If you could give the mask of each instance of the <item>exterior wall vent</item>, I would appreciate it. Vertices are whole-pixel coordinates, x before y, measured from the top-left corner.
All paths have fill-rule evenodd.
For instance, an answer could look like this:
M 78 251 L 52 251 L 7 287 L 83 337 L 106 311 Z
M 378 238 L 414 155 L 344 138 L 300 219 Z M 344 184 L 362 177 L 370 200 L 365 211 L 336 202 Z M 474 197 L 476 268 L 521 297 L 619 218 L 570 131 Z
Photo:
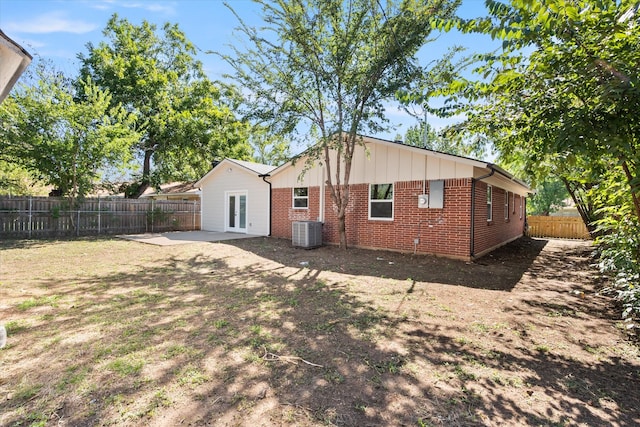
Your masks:
M 300 221 L 292 223 L 292 245 L 305 248 L 314 248 L 322 245 L 322 223 L 315 221 Z

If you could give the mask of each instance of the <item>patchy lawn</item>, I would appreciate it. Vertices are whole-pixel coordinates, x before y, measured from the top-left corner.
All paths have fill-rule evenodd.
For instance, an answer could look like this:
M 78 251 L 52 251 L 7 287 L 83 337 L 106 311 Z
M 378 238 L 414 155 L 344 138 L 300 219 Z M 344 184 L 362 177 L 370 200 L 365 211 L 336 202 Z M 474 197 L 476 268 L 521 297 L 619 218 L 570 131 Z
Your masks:
M 9 331 L 8 345 L 0 351 L 0 425 L 140 425 L 163 426 L 188 425 L 346 425 L 472 426 L 535 425 L 631 426 L 640 424 L 640 351 L 628 341 L 609 299 L 598 294 L 602 281 L 590 265 L 588 243 L 522 239 L 473 264 L 432 257 L 360 250 L 344 252 L 332 247 L 307 250 L 292 248 L 287 241 L 258 238 L 231 242 L 159 247 L 115 239 L 45 242 L 0 242 L 0 318 Z

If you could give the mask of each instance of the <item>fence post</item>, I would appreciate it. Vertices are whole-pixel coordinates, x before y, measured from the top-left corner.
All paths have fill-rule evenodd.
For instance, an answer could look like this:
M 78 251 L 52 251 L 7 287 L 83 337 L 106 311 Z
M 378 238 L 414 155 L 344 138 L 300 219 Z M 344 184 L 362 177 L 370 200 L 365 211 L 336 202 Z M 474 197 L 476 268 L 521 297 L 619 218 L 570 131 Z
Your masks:
M 32 233 L 32 198 L 30 195 L 29 200 L 29 209 L 28 220 L 29 218 L 28 225 L 28 235 L 30 240 Z
M 101 200 L 99 196 L 98 198 L 98 234 L 100 234 L 101 228 Z
M 153 234 L 154 230 L 154 200 L 152 197 L 151 204 L 151 231 Z
M 193 205 L 193 225 L 192 229 L 195 230 L 196 230 L 196 203 L 194 200 Z
M 76 235 L 79 236 L 80 226 L 80 206 L 78 206 L 77 210 L 77 214 L 76 231 Z

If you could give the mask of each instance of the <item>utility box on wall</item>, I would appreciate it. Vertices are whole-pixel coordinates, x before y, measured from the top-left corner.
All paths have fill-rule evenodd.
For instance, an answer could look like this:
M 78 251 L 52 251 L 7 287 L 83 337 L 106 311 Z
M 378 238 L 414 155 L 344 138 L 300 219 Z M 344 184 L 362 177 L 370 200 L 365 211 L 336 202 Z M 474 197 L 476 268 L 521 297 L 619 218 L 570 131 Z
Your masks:
M 421 208 L 428 208 L 429 206 L 429 195 L 427 194 L 422 194 L 418 196 L 418 207 Z
M 438 209 L 442 209 L 444 206 L 444 180 L 435 180 L 429 182 L 429 197 L 428 202 L 429 208 Z

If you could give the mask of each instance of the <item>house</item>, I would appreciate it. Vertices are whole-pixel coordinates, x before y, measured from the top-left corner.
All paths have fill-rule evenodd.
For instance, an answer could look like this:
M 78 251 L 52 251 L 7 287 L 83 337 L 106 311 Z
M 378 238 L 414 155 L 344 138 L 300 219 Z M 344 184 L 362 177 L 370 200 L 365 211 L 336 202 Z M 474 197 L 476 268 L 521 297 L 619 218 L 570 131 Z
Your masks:
M 4 100 L 21 75 L 32 60 L 32 56 L 23 48 L 0 30 L 0 103 Z
M 438 255 L 468 260 L 476 258 L 523 235 L 525 222 L 526 198 L 531 191 L 526 184 L 492 163 L 433 151 L 375 138 L 363 137 L 363 144 L 357 147 L 353 158 L 350 185 L 350 199 L 346 216 L 347 245 L 356 247 Z M 340 239 L 336 211 L 328 188 L 326 167 L 318 162 L 309 167 L 304 154 L 274 169 L 251 170 L 256 192 L 270 192 L 271 210 L 262 213 L 262 221 L 270 222 L 270 234 L 263 228 L 259 234 L 288 239 L 292 237 L 292 223 L 300 221 L 317 221 L 323 223 L 322 236 L 324 243 L 338 244 Z M 217 200 L 223 199 L 222 194 L 235 194 L 238 184 L 232 177 L 233 160 L 224 160 L 228 163 L 223 168 L 215 167 L 202 181 L 203 230 L 215 224 L 222 231 L 222 219 L 229 221 L 229 215 L 220 208 L 214 212 L 207 211 L 212 205 L 207 199 L 215 194 Z M 258 215 L 265 205 L 246 204 L 247 216 Z M 231 209 L 227 200 L 227 209 Z
M 145 191 L 140 197 L 143 198 L 150 198 L 156 200 L 167 200 L 190 201 L 200 201 L 200 190 L 196 187 L 194 182 L 174 182 L 160 185 L 160 189 L 156 190 L 155 188 L 149 187 Z
M 201 189 L 201 229 L 207 231 L 215 231 L 234 232 L 265 236 L 270 235 L 270 185 L 266 178 L 275 167 L 267 165 L 232 159 L 225 159 L 218 163 L 201 179 L 193 186 Z

